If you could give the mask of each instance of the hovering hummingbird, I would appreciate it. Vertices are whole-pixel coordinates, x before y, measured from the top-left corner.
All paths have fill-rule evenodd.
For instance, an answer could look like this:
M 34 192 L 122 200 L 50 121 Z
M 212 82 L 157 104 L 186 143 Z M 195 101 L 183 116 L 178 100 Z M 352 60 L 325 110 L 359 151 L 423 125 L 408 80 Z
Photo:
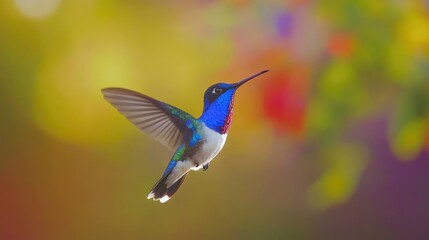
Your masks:
M 169 200 L 182 184 L 188 172 L 191 170 L 197 171 L 202 169 L 207 170 L 211 161 L 221 150 L 224 146 L 231 123 L 233 111 L 234 96 L 237 89 L 245 83 L 254 78 L 269 71 L 265 70 L 244 79 L 239 82 L 231 84 L 225 83 L 218 83 L 211 86 L 205 91 L 204 98 L 204 107 L 202 115 L 197 119 L 180 109 L 168 104 L 137 92 L 121 88 L 106 88 L 101 90 L 105 99 L 111 103 L 117 110 L 142 131 L 171 149 L 176 150 L 161 178 L 152 189 L 147 198 L 149 199 L 158 200 L 163 203 Z

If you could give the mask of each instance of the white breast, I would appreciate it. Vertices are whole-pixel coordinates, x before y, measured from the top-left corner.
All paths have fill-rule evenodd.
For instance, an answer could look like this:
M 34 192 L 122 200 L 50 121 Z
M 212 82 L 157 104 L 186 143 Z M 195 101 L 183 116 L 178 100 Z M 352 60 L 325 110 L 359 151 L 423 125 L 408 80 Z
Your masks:
M 224 145 L 227 137 L 227 134 L 220 134 L 203 125 L 203 139 L 205 139 L 205 141 L 201 149 L 193 158 L 194 162 L 198 162 L 199 166 L 200 167 L 195 167 L 191 169 L 197 171 L 198 170 L 202 168 L 202 166 L 208 163 L 220 152 Z

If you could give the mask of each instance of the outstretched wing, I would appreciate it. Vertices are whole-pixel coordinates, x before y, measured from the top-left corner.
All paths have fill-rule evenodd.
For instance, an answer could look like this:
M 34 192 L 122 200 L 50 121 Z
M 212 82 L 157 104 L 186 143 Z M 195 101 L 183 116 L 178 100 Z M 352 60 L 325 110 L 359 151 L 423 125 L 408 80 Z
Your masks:
M 140 93 L 125 89 L 119 88 L 107 88 L 102 90 L 105 99 L 113 105 L 117 110 L 142 131 L 171 149 L 176 150 L 179 145 L 184 141 L 186 137 L 191 135 L 191 130 L 187 127 L 186 122 L 189 120 L 194 123 L 195 119 L 191 115 L 175 107 L 147 96 Z

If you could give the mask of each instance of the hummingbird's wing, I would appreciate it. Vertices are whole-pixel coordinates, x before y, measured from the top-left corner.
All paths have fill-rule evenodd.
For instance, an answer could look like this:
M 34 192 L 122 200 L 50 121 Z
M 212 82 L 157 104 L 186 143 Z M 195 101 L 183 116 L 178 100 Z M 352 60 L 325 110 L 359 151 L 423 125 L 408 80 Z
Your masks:
M 194 121 L 196 119 L 189 114 L 175 107 L 142 94 L 127 89 L 117 88 L 107 88 L 102 90 L 105 99 L 111 103 L 114 107 L 130 121 L 141 130 L 147 134 L 171 149 L 176 150 L 179 145 L 184 141 L 186 137 L 192 135 L 191 131 L 187 126 L 185 122 L 189 120 Z

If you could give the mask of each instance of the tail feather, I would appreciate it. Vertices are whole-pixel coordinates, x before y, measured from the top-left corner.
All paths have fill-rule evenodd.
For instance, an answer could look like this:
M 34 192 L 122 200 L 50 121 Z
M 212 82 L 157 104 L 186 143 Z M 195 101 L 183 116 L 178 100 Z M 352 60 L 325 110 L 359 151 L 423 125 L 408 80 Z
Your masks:
M 183 182 L 187 174 L 185 174 L 172 185 L 169 187 L 167 187 L 166 181 L 170 173 L 162 177 L 155 185 L 152 189 L 147 198 L 149 199 L 153 198 L 153 200 L 160 200 L 161 204 L 169 200 L 179 188 Z

